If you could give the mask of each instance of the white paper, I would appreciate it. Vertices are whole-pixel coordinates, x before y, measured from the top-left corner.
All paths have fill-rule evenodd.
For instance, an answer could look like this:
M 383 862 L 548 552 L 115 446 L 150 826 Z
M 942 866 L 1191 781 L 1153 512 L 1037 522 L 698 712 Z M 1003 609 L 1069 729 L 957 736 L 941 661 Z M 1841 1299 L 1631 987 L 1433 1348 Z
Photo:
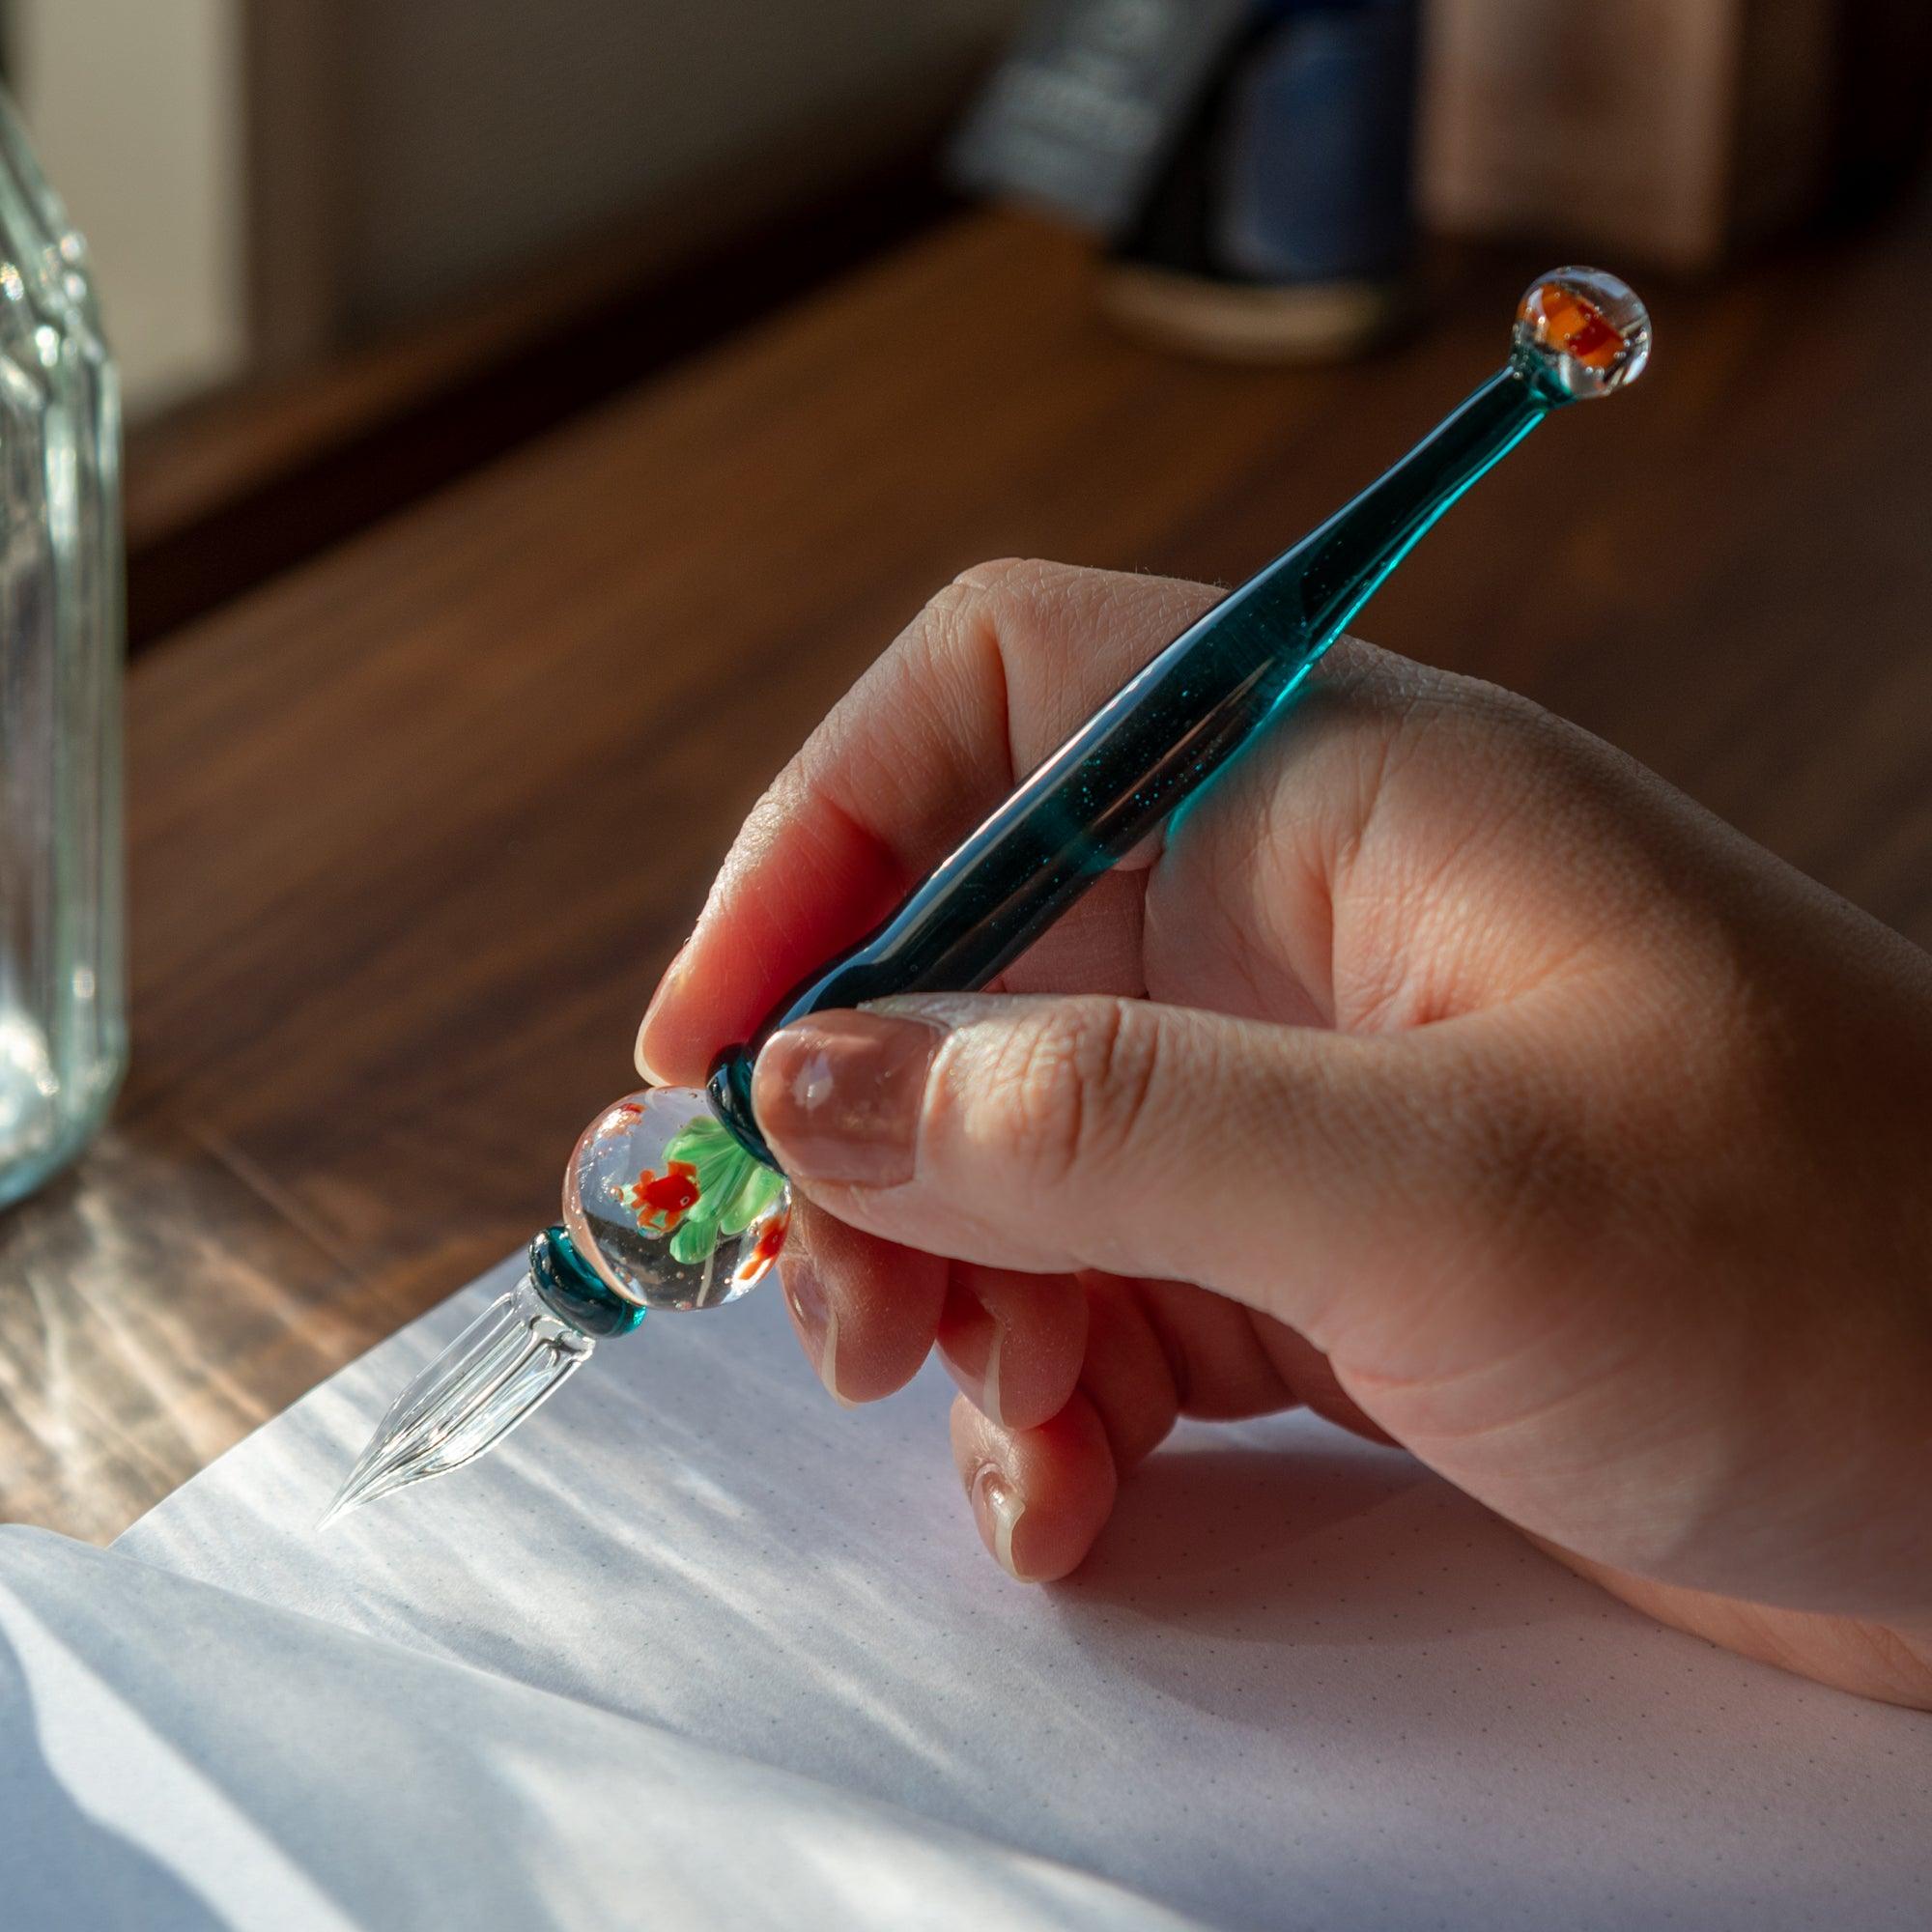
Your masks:
M 1089 1879 L 568 1701 L 358 1636 L 36 1530 L 0 1529 L 0 1923 L 18 1932 L 75 1927 L 78 1932 L 361 1932 L 400 1926 L 488 1932 L 827 1926 L 982 1932 L 988 1926 L 1182 1932 L 1182 1921 Z
M 1401 1455 L 1356 1442 L 1305 1416 L 1182 1432 L 1128 1484 L 1099 1551 L 1069 1584 L 1029 1591 L 1003 1579 L 977 1544 L 946 1446 L 947 1382 L 932 1367 L 900 1397 L 853 1413 L 832 1406 L 799 1354 L 776 1293 L 705 1313 L 652 1317 L 636 1336 L 608 1346 L 557 1399 L 485 1463 L 361 1511 L 318 1540 L 310 1525 L 394 1391 L 500 1282 L 480 1284 L 325 1385 L 152 1512 L 116 1548 L 242 1595 L 502 1677 L 1117 1883 L 1215 1927 L 1801 1927 L 1923 1928 L 1932 1917 L 1932 1723 L 1807 1684 L 1655 1626 L 1562 1570 Z

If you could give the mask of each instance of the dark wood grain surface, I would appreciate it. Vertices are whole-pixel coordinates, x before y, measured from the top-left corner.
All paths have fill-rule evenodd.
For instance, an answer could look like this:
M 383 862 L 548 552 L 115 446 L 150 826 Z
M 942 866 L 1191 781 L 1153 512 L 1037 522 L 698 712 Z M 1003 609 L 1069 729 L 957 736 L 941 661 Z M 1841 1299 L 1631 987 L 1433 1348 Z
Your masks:
M 629 1084 L 633 1027 L 744 809 L 811 724 L 938 584 L 974 560 L 1015 552 L 1235 582 L 1373 475 L 1500 360 L 1508 311 L 1532 261 L 1463 265 L 1427 331 L 1380 359 L 1322 373 L 1231 371 L 1171 359 L 1115 337 L 1093 314 L 1081 248 L 1018 219 L 974 216 L 385 525 L 142 658 L 129 688 L 135 1067 L 115 1127 L 79 1170 L 0 1224 L 0 1515 L 104 1538 L 319 1378 L 513 1247 L 554 1210 L 559 1166 L 584 1118 Z M 1596 729 L 1921 943 L 1932 942 L 1931 366 L 1916 317 L 1932 293 L 1932 228 L 1911 216 L 1885 231 L 1758 270 L 1724 291 L 1660 298 L 1656 370 L 1628 399 L 1562 420 L 1483 486 L 1372 610 L 1365 630 L 1394 648 L 1521 687 Z

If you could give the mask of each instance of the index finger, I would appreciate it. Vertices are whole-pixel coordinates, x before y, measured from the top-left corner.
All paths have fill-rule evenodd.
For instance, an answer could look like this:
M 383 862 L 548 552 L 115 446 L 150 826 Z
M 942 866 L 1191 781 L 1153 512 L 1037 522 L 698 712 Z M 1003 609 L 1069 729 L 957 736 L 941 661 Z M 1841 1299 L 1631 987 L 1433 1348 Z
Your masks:
M 640 1027 L 636 1057 L 641 1072 L 658 1083 L 698 1085 L 719 1049 L 748 1037 L 780 997 L 834 953 L 865 934 L 1111 693 L 1212 604 L 1221 593 L 1196 583 L 1009 559 L 969 570 L 930 603 L 821 724 L 753 811 L 728 853 L 693 935 L 670 967 Z

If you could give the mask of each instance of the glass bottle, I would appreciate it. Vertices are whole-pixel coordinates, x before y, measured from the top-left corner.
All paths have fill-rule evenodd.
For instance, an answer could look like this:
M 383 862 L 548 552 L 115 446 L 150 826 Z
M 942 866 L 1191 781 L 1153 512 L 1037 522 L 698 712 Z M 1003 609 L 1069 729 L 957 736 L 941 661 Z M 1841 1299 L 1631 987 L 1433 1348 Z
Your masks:
M 116 372 L 103 341 L 85 248 L 37 165 L 12 103 L 0 91 L 0 1208 L 29 1192 L 85 1145 L 105 1116 L 126 1065 L 120 779 L 120 690 L 125 634 L 120 513 L 120 407 Z

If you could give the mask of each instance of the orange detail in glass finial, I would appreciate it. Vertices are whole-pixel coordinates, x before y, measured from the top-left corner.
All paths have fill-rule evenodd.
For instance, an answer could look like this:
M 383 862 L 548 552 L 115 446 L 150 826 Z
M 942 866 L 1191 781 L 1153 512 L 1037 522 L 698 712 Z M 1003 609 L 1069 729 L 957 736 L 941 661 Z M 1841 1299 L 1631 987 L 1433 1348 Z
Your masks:
M 1591 303 L 1558 282 L 1540 284 L 1525 301 L 1523 310 L 1539 309 L 1541 331 L 1548 346 L 1600 372 L 1613 367 L 1628 346 L 1624 335 Z
M 645 1167 L 637 1181 L 617 1191 L 625 1208 L 637 1215 L 639 1227 L 651 1227 L 668 1234 L 675 1230 L 691 1208 L 697 1204 L 701 1195 L 694 1163 L 672 1159 L 662 1176 Z
M 776 1260 L 784 1243 L 789 1224 L 789 1214 L 775 1217 L 768 1222 L 736 1272 L 734 1281 L 748 1285 L 760 1279 Z

